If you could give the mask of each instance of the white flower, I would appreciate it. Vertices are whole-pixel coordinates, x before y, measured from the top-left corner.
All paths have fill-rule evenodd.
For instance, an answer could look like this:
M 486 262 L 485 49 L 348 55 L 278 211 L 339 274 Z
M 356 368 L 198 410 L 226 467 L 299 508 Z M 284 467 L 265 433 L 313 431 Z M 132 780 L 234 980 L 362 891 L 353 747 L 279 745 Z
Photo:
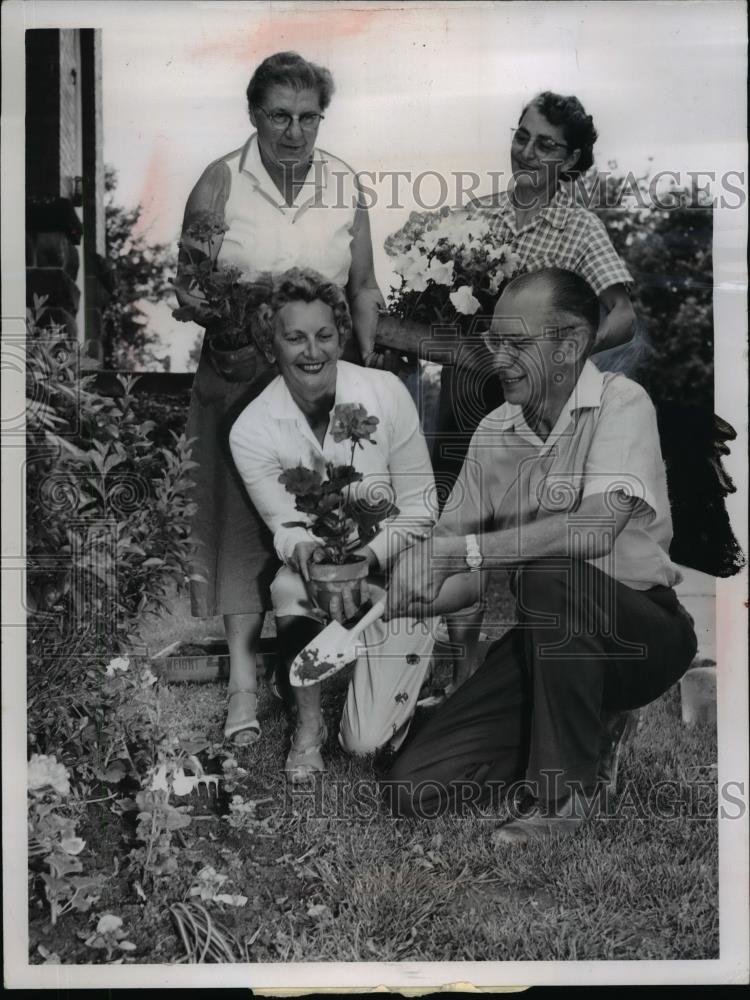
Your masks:
M 123 921 L 120 917 L 113 914 L 105 914 L 99 919 L 96 930 L 98 934 L 107 934 L 112 933 L 118 930 L 122 927 Z
M 483 237 L 489 233 L 489 227 L 485 219 L 472 218 L 464 215 L 456 218 L 450 227 L 449 232 L 449 236 L 450 242 L 458 246 L 472 243 L 474 241 L 481 241 Z
M 248 900 L 248 897 L 239 894 L 233 895 L 220 893 L 215 896 L 215 901 L 228 905 L 238 907 L 245 906 Z
M 417 265 L 418 261 L 423 255 L 413 246 L 409 251 L 398 256 L 393 263 L 393 268 L 395 272 L 404 276 Z
M 148 665 L 143 665 L 138 674 L 138 680 L 142 687 L 146 688 L 156 683 L 158 678 L 151 670 Z
M 510 279 L 519 267 L 521 262 L 521 258 L 519 254 L 507 247 L 502 246 L 503 254 L 501 258 L 501 266 L 505 277 Z
M 430 261 L 427 277 L 430 278 L 438 284 L 446 285 L 450 286 L 454 279 L 454 265 L 453 261 L 441 262 L 434 258 Z
M 421 235 L 417 241 L 418 245 L 423 247 L 428 251 L 433 251 L 441 239 L 450 239 L 450 234 L 444 226 L 439 226 L 434 229 L 427 230 Z
M 228 876 L 217 872 L 212 866 L 206 866 L 197 873 L 197 884 L 194 884 L 189 891 L 189 896 L 199 896 L 204 900 L 211 900 L 215 899 L 219 889 L 227 880 Z
M 403 277 L 410 291 L 422 291 L 426 289 L 427 283 L 425 272 L 429 263 L 426 257 L 413 247 L 409 252 L 401 257 L 394 266 L 394 270 Z
M 182 768 L 176 768 L 173 773 L 172 778 L 172 788 L 175 795 L 182 796 L 190 794 L 199 781 L 198 776 L 188 776 Z
M 55 755 L 45 755 L 33 754 L 28 763 L 27 777 L 29 790 L 33 791 L 47 787 L 51 787 L 62 796 L 70 794 L 69 772 L 63 764 L 57 762 Z
M 60 846 L 64 852 L 70 855 L 77 855 L 82 851 L 85 845 L 85 841 L 78 837 L 70 837 L 60 840 Z
M 498 293 L 501 284 L 504 278 L 501 271 L 498 271 L 491 275 L 489 282 L 489 291 L 494 295 Z
M 115 676 L 117 672 L 124 672 L 128 670 L 130 665 L 128 657 L 118 657 L 110 661 L 110 662 L 106 668 L 106 676 L 111 678 Z
M 471 286 L 467 285 L 463 285 L 449 295 L 450 300 L 457 312 L 466 315 L 473 315 L 480 307 L 480 302 L 473 296 Z
M 167 780 L 167 769 L 166 764 L 161 764 L 156 768 L 149 787 L 150 792 L 160 790 L 169 791 L 169 786 Z
M 423 274 L 416 274 L 412 276 L 405 276 L 407 280 L 407 290 L 417 292 L 423 292 L 427 287 L 427 280 Z

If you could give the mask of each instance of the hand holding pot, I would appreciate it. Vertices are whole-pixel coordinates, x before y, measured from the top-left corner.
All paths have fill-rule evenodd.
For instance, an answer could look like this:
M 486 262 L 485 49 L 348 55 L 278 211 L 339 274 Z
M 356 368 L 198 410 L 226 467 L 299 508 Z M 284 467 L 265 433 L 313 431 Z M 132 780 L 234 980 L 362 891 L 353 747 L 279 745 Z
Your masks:
M 329 613 L 331 618 L 340 623 L 345 623 L 354 617 L 363 605 L 369 601 L 370 595 L 368 582 L 365 578 L 357 585 L 352 584 L 344 585 L 339 593 L 331 595 L 329 606 Z
M 311 560 L 314 562 L 320 562 L 325 558 L 321 544 L 313 541 L 300 541 L 295 545 L 290 562 L 291 567 L 301 575 L 306 582 L 310 581 L 309 568 L 309 564 Z

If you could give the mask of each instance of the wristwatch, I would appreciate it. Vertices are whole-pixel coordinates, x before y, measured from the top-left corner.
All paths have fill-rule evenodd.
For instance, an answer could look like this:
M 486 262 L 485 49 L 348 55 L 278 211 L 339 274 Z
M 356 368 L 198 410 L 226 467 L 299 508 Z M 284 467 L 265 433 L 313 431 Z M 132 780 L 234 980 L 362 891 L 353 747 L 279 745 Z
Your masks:
M 482 554 L 475 534 L 469 534 L 465 536 L 466 546 L 466 551 L 465 560 L 470 571 L 474 572 L 479 570 L 483 563 L 484 559 Z

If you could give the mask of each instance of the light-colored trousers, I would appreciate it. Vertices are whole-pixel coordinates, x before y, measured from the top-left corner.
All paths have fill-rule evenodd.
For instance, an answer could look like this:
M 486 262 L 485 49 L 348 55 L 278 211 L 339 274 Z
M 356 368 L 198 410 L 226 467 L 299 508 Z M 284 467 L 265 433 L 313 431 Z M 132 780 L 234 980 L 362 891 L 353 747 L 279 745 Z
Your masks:
M 434 644 L 434 618 L 420 623 L 411 617 L 387 621 L 377 621 L 364 631 L 362 638 L 367 651 L 357 660 L 349 683 L 347 697 L 340 724 L 339 742 L 346 751 L 358 755 L 369 754 L 389 744 L 397 750 L 406 736 L 429 664 Z M 271 594 L 276 616 L 294 616 L 321 620 L 310 600 L 302 577 L 286 565 L 279 570 L 271 586 Z M 384 595 L 382 588 L 370 582 L 370 597 L 374 603 Z

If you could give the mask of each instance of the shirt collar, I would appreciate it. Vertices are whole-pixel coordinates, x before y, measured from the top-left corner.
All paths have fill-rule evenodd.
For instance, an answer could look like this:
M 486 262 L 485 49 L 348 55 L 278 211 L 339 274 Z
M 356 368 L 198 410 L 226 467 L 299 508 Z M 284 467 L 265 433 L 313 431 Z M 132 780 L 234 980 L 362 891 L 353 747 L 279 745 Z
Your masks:
M 253 133 L 243 148 L 240 156 L 239 170 L 247 175 L 262 192 L 280 207 L 287 208 L 279 191 L 262 162 L 257 139 L 257 133 Z M 298 196 L 298 200 L 312 188 L 312 193 L 303 199 L 305 203 L 318 197 L 327 187 L 329 179 L 329 170 L 328 161 L 324 154 L 316 147 L 313 151 L 311 169 Z M 292 207 L 301 207 L 296 201 Z
M 269 412 L 272 417 L 283 420 L 306 421 L 305 417 L 292 396 L 282 376 L 280 374 L 267 388 Z M 361 389 L 363 380 L 360 373 L 364 370 L 359 366 L 339 360 L 337 364 L 336 392 L 334 406 L 346 402 L 360 402 L 362 397 Z
M 549 443 L 561 425 L 567 425 L 573 417 L 575 410 L 600 407 L 604 380 L 604 375 L 593 363 L 590 359 L 587 359 L 570 396 L 562 408 L 555 427 L 545 443 Z M 521 406 L 517 404 L 503 403 L 497 414 L 497 420 L 503 430 L 516 430 L 537 440 L 537 435 L 528 426 Z
M 560 186 L 550 203 L 540 211 L 533 221 L 523 228 L 535 228 L 540 221 L 544 221 L 556 229 L 564 229 L 568 222 L 570 215 L 575 209 L 570 193 L 566 187 Z M 504 192 L 498 199 L 495 205 L 488 205 L 483 209 L 491 215 L 495 215 L 498 211 L 503 221 L 512 231 L 516 233 L 516 221 L 515 210 L 509 192 Z
M 543 219 L 556 229 L 564 229 L 567 224 L 570 215 L 574 208 L 573 201 L 566 187 L 560 186 L 550 204 L 540 211 L 539 217 Z

